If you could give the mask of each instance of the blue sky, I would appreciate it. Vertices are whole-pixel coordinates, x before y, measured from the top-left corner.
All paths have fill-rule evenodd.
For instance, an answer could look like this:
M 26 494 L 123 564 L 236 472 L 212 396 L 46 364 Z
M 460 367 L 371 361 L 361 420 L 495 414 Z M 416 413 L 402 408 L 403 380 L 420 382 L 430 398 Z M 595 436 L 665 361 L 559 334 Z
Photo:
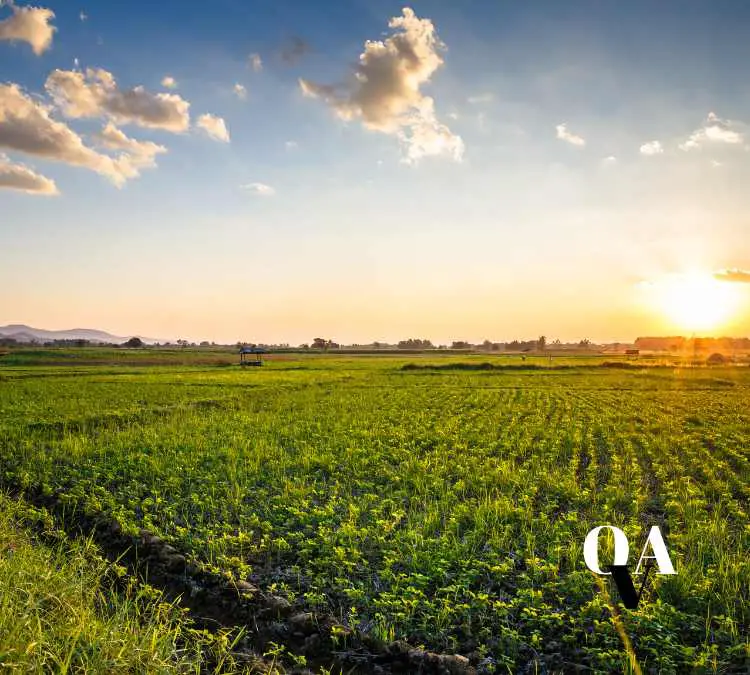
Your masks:
M 662 332 L 750 333 L 747 283 L 717 281 L 716 271 L 750 269 L 747 245 L 750 87 L 742 69 L 750 54 L 744 30 L 750 11 L 744 2 L 414 2 L 414 23 L 388 27 L 404 5 L 390 2 L 229 1 L 77 4 L 36 0 L 54 13 L 55 33 L 46 47 L 0 27 L 0 83 L 19 85 L 6 95 L 5 135 L 0 101 L 0 184 L 4 160 L 8 184 L 0 193 L 0 321 L 54 328 L 85 326 L 174 338 L 307 342 L 319 335 L 351 343 L 425 336 L 437 341 L 549 337 L 615 340 Z M 11 106 L 40 106 L 95 151 L 82 166 L 35 152 L 7 118 Z M 113 96 L 142 85 L 148 97 L 167 95 L 189 103 L 189 123 L 179 130 L 136 110 L 116 109 Z M 98 81 L 86 69 L 102 69 L 117 82 L 94 107 L 83 98 Z M 399 80 L 407 63 L 382 56 L 398 44 L 416 45 L 412 80 Z M 704 306 L 674 314 L 665 304 L 694 291 L 697 276 Z M 205 113 L 223 119 L 229 140 L 196 125 Z M 101 132 L 107 123 L 137 145 L 106 145 Z M 0 7 L 0 21 L 18 19 L 26 4 Z M 384 49 L 359 62 L 367 40 L 384 41 Z M 47 88 L 56 68 L 75 89 Z M 166 149 L 151 156 L 139 145 L 149 141 Z M 726 303 L 726 312 L 709 320 L 708 307 Z M 351 81 L 357 62 L 369 85 Z M 130 155 L 113 169 L 109 157 Z M 285 59 L 296 41 L 306 47 Z M 424 38 L 425 30 L 438 37 L 443 46 Z

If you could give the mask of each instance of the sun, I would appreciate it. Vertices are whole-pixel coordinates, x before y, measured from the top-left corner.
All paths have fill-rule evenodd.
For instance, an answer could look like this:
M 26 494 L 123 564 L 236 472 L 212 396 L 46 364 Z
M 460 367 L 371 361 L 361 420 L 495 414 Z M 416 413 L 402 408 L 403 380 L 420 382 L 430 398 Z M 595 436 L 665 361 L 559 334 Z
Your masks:
M 651 285 L 655 292 L 653 299 L 657 310 L 665 316 L 676 328 L 693 332 L 698 331 L 710 331 L 718 329 L 732 318 L 739 308 L 740 298 L 735 285 L 717 280 L 712 274 L 698 272 L 669 275 Z

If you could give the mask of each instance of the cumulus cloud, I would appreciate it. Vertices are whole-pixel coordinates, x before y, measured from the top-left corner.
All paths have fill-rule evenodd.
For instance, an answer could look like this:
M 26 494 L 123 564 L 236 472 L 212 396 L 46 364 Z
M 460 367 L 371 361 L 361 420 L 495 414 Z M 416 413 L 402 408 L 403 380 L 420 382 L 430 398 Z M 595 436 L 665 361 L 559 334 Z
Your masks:
M 119 89 L 113 75 L 106 70 L 89 68 L 85 72 L 54 70 L 47 79 L 45 87 L 52 98 L 67 117 L 76 118 L 109 117 L 120 124 L 133 124 L 147 128 L 160 129 L 177 133 L 185 131 L 189 128 L 189 103 L 177 94 L 150 93 L 141 86 L 126 90 Z
M 661 143 L 657 140 L 653 140 L 645 143 L 640 146 L 640 153 L 647 156 L 652 156 L 664 153 L 663 152 L 663 148 Z
M 717 272 L 713 275 L 717 280 L 722 281 L 738 283 L 750 283 L 750 271 L 748 271 L 737 269 L 729 269 Z
M 248 61 L 248 65 L 252 68 L 254 72 L 261 72 L 263 68 L 263 64 L 261 56 L 257 53 L 249 54 Z
M 556 126 L 556 137 L 560 140 L 562 140 L 576 146 L 585 146 L 585 139 L 569 131 L 566 124 L 563 123 Z
M 606 157 L 602 160 L 602 164 L 605 166 L 609 166 L 613 165 L 617 163 L 617 158 L 613 155 L 611 155 Z
M 275 193 L 275 189 L 272 187 L 266 184 L 258 182 L 254 182 L 242 186 L 242 188 L 254 194 L 261 196 L 273 196 Z
M 35 172 L 31 169 L 22 164 L 12 163 L 7 156 L 0 153 L 0 189 L 8 189 L 20 191 L 28 194 L 52 196 L 57 196 L 59 192 L 54 181 L 46 177 Z
M 298 148 L 298 143 L 293 140 L 289 140 L 285 142 L 285 148 L 288 150 L 293 150 Z
M 102 147 L 111 150 L 123 151 L 130 164 L 134 169 L 151 168 L 156 167 L 155 156 L 168 152 L 166 147 L 149 141 L 140 141 L 129 137 L 111 122 L 108 122 L 100 133 L 96 134 L 96 139 Z
M 744 137 L 742 133 L 732 128 L 735 125 L 730 121 L 721 119 L 714 113 L 710 111 L 703 125 L 692 133 L 686 141 L 679 145 L 680 149 L 684 151 L 688 151 L 700 148 L 707 143 L 723 143 L 733 145 L 741 145 L 744 141 Z
M 214 139 L 225 142 L 230 142 L 230 137 L 224 119 L 211 114 L 203 114 L 198 117 L 196 125 Z
M 11 2 L 7 2 L 12 12 L 11 16 L 4 20 L 0 21 L 0 40 L 15 41 L 20 41 L 28 43 L 36 55 L 40 55 L 50 48 L 56 28 L 49 23 L 55 18 L 54 12 L 49 9 L 37 7 L 20 7 Z M 0 1 L 0 8 L 4 3 Z
M 171 76 L 165 76 L 161 81 L 161 85 L 166 88 L 173 89 L 177 87 L 177 81 Z
M 107 177 L 116 185 L 120 186 L 129 178 L 137 176 L 138 172 L 130 157 L 126 155 L 114 158 L 99 152 L 85 145 L 81 137 L 65 124 L 52 118 L 50 108 L 26 95 L 17 84 L 0 84 L 0 147 L 75 166 L 87 168 Z
M 233 92 L 237 97 L 238 99 L 243 100 L 247 100 L 247 90 L 245 86 L 237 82 L 233 87 Z
M 402 16 L 392 18 L 388 24 L 394 33 L 383 41 L 366 41 L 350 84 L 336 87 L 300 79 L 299 84 L 304 95 L 322 100 L 329 105 L 340 119 L 347 120 L 360 119 L 365 128 L 396 136 L 404 146 L 406 162 L 414 162 L 427 155 L 446 155 L 458 160 L 463 157 L 464 141 L 436 118 L 433 99 L 422 92 L 421 87 L 429 82 L 432 76 L 444 62 L 439 52 L 444 46 L 437 36 L 431 20 L 418 18 L 411 8 L 404 8 Z

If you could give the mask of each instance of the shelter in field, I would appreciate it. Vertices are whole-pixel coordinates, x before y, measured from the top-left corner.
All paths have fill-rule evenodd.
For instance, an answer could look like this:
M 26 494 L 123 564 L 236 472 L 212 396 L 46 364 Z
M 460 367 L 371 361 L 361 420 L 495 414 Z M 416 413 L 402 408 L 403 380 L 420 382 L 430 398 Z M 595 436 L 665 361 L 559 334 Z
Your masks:
M 263 366 L 262 354 L 266 353 L 262 348 L 251 346 L 242 346 L 239 351 L 240 357 L 240 366 Z

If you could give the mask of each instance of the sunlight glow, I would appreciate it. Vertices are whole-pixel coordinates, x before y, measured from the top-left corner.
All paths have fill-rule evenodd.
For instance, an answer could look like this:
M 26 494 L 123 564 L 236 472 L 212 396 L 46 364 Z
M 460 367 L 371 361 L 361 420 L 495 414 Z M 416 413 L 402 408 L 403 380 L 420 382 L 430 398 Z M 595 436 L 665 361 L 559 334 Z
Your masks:
M 650 296 L 656 310 L 663 314 L 677 329 L 693 331 L 710 331 L 719 329 L 734 317 L 740 306 L 740 295 L 736 285 L 715 279 L 711 274 L 698 272 L 670 275 L 648 285 L 652 292 Z

